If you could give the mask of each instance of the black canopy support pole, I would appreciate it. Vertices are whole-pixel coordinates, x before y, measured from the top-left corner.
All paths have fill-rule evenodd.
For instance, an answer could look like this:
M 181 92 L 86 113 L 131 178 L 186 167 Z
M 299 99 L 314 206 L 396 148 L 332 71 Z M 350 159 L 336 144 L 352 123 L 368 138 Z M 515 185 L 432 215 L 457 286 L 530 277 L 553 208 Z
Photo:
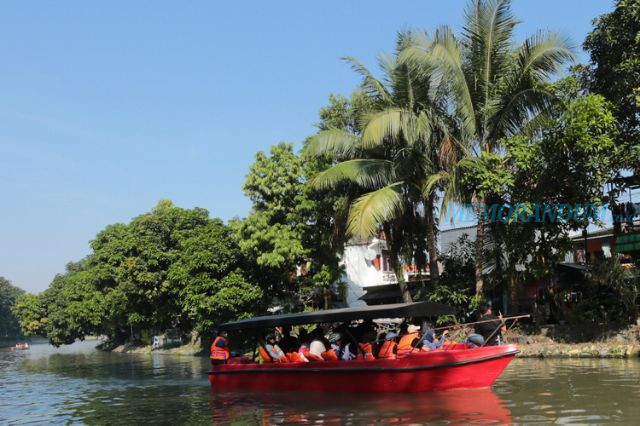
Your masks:
M 258 334 L 254 335 L 252 357 L 252 362 L 255 362 L 256 357 L 256 353 L 258 344 Z

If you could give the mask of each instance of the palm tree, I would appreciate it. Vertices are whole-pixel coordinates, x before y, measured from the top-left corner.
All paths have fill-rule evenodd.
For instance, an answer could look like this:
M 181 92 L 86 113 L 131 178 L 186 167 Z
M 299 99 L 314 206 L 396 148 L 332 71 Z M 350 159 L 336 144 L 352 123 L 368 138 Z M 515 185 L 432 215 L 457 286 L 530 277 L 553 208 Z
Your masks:
M 363 65 L 353 58 L 347 58 L 355 70 L 363 76 L 362 88 L 374 99 L 374 110 L 365 118 L 362 134 L 356 135 L 337 129 L 329 129 L 316 134 L 308 148 L 318 155 L 333 154 L 341 161 L 315 177 L 311 183 L 318 188 L 333 187 L 344 181 L 351 181 L 360 186 L 365 193 L 350 204 L 348 233 L 367 238 L 383 228 L 390 246 L 390 259 L 405 301 L 411 301 L 411 296 L 403 278 L 401 257 L 419 259 L 424 250 L 425 236 L 432 282 L 437 283 L 439 275 L 434 210 L 437 193 L 435 189 L 424 191 L 427 178 L 437 172 L 441 164 L 440 154 L 456 151 L 455 141 L 449 134 L 447 119 L 445 86 L 440 78 L 429 78 L 430 67 L 397 61 L 399 53 L 414 42 L 409 34 L 399 34 L 395 57 L 381 56 L 379 62 L 385 76 L 384 82 L 376 79 Z
M 469 152 L 473 159 L 465 158 L 447 170 L 442 170 L 431 179 L 425 189 L 429 190 L 437 183 L 444 186 L 449 193 L 444 198 L 461 202 L 471 201 L 483 206 L 487 196 L 477 188 L 463 186 L 461 178 L 491 156 L 500 155 L 505 149 L 499 144 L 502 138 L 518 133 L 532 117 L 548 108 L 552 100 L 551 96 L 544 88 L 551 75 L 560 71 L 563 64 L 574 60 L 572 49 L 567 39 L 556 33 L 539 31 L 514 48 L 513 32 L 517 22 L 512 13 L 510 0 L 471 0 L 465 15 L 465 25 L 460 38 L 456 38 L 448 27 L 442 27 L 437 31 L 433 41 L 422 37 L 411 37 L 414 43 L 403 51 L 401 59 L 432 69 L 432 76 L 438 76 L 449 84 L 449 100 L 458 120 L 461 142 L 470 148 Z M 484 249 L 484 233 L 487 219 L 481 207 L 477 209 L 476 266 L 476 294 L 481 295 L 483 291 Z

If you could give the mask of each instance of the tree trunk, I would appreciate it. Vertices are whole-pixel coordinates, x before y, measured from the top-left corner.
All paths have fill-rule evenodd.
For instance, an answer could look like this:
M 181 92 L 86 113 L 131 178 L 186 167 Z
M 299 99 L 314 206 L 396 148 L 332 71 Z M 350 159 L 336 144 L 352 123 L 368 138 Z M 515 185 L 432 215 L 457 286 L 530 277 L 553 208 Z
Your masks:
M 475 287 L 477 296 L 483 296 L 483 276 L 484 254 L 484 232 L 485 220 L 483 212 L 483 207 L 482 201 L 477 203 L 477 214 L 478 220 L 476 232 L 475 249 L 475 277 L 476 283 Z
M 389 249 L 390 265 L 397 279 L 402 298 L 405 303 L 409 303 L 413 302 L 412 297 L 407 282 L 405 281 L 401 263 L 399 257 L 400 251 L 398 245 L 394 243 L 395 231 L 388 223 L 383 228 L 385 234 L 387 247 Z
M 516 314 L 519 310 L 518 301 L 518 273 L 515 269 L 515 267 L 510 267 L 508 272 L 509 276 L 510 299 L 510 303 L 511 307 L 509 314 L 512 315 Z
M 324 288 L 323 290 L 324 308 L 325 310 L 330 309 L 331 303 L 331 293 L 329 289 L 328 288 Z
M 438 254 L 436 240 L 436 229 L 435 220 L 433 215 L 434 211 L 434 197 L 431 193 L 424 201 L 425 209 L 425 218 L 427 230 L 426 239 L 427 237 L 427 249 L 429 256 L 429 266 L 431 283 L 435 286 L 437 286 L 439 282 L 439 277 Z
M 398 251 L 390 246 L 390 260 L 391 266 L 397 279 L 402 298 L 405 303 L 409 303 L 413 302 L 411 294 L 407 282 L 405 281 L 401 263 L 398 258 Z

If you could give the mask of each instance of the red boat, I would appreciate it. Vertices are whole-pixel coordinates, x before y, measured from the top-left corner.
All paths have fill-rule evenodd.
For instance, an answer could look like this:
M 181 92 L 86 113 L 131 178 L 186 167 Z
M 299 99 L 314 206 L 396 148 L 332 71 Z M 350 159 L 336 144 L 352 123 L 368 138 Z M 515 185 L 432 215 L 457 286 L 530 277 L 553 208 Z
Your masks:
M 209 380 L 214 389 L 256 389 L 346 392 L 416 392 L 465 388 L 479 388 L 490 387 L 518 352 L 516 345 L 489 346 L 470 349 L 464 344 L 456 344 L 425 352 L 416 351 L 403 358 L 395 360 L 385 359 L 295 363 L 261 364 L 254 362 L 242 362 L 231 359 L 229 363 L 213 366 L 209 374 Z M 317 323 L 331 323 L 363 319 L 386 318 L 414 318 L 435 317 L 449 313 L 450 309 L 443 305 L 425 302 L 407 304 L 383 305 L 261 317 L 221 325 L 221 330 L 231 330 Z

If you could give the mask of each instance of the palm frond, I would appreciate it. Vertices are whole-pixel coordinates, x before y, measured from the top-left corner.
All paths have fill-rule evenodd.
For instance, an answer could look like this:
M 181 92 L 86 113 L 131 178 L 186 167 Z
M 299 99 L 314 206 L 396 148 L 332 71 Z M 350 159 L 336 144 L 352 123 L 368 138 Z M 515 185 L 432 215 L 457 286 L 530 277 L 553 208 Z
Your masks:
M 513 78 L 521 79 L 528 75 L 533 76 L 535 80 L 541 81 L 547 79 L 553 75 L 562 71 L 562 66 L 568 62 L 575 62 L 576 58 L 574 52 L 575 48 L 567 37 L 555 32 L 539 31 L 536 34 L 524 41 L 522 45 L 515 51 L 515 63 L 517 64 L 513 72 Z
M 445 216 L 450 205 L 456 203 L 469 203 L 471 199 L 471 195 L 464 185 L 463 181 L 464 175 L 481 166 L 481 159 L 476 157 L 466 157 L 456 163 L 454 167 L 448 170 L 443 170 L 428 177 L 426 180 L 422 190 L 424 197 L 439 189 L 443 190 L 441 213 L 441 217 Z
M 452 93 L 457 116 L 461 121 L 461 131 L 463 139 L 471 139 L 476 133 L 476 115 L 474 97 L 463 66 L 463 60 L 461 46 L 455 38 L 449 27 L 441 27 L 436 33 L 430 55 L 430 61 L 437 66 L 434 75 L 442 74 L 438 77 L 448 83 Z
M 465 14 L 465 23 L 463 35 L 468 52 L 469 65 L 473 70 L 474 74 L 478 77 L 478 91 L 481 97 L 485 99 L 489 97 L 491 84 L 496 80 L 509 65 L 509 55 L 511 51 L 511 40 L 514 28 L 517 22 L 512 13 L 510 0 L 474 0 L 470 5 Z
M 336 128 L 331 128 L 319 132 L 312 136 L 309 143 L 306 148 L 307 152 L 314 156 L 333 155 L 339 158 L 353 158 L 361 147 L 360 138 L 352 133 Z
M 350 209 L 348 227 L 347 229 L 350 234 L 363 237 L 369 237 L 379 230 L 382 224 L 391 220 L 401 214 L 404 209 L 404 200 L 402 188 L 404 182 L 397 182 L 375 191 L 365 194 L 353 202 Z
M 362 85 L 364 90 L 371 96 L 379 98 L 386 103 L 392 103 L 392 97 L 383 83 L 376 78 L 374 76 L 360 61 L 352 57 L 343 57 L 342 59 L 350 64 L 353 70 L 355 71 L 363 77 Z
M 345 181 L 349 181 L 355 183 L 364 188 L 369 189 L 378 188 L 388 184 L 393 181 L 394 175 L 392 162 L 387 160 L 375 159 L 356 159 L 345 161 L 337 164 L 326 170 L 319 173 L 310 180 L 310 185 L 317 189 L 324 189 L 334 187 L 340 183 Z
M 389 108 L 369 116 L 364 129 L 362 137 L 362 144 L 365 149 L 376 147 L 382 145 L 386 139 L 396 140 L 400 138 L 403 125 L 403 112 L 401 108 Z

